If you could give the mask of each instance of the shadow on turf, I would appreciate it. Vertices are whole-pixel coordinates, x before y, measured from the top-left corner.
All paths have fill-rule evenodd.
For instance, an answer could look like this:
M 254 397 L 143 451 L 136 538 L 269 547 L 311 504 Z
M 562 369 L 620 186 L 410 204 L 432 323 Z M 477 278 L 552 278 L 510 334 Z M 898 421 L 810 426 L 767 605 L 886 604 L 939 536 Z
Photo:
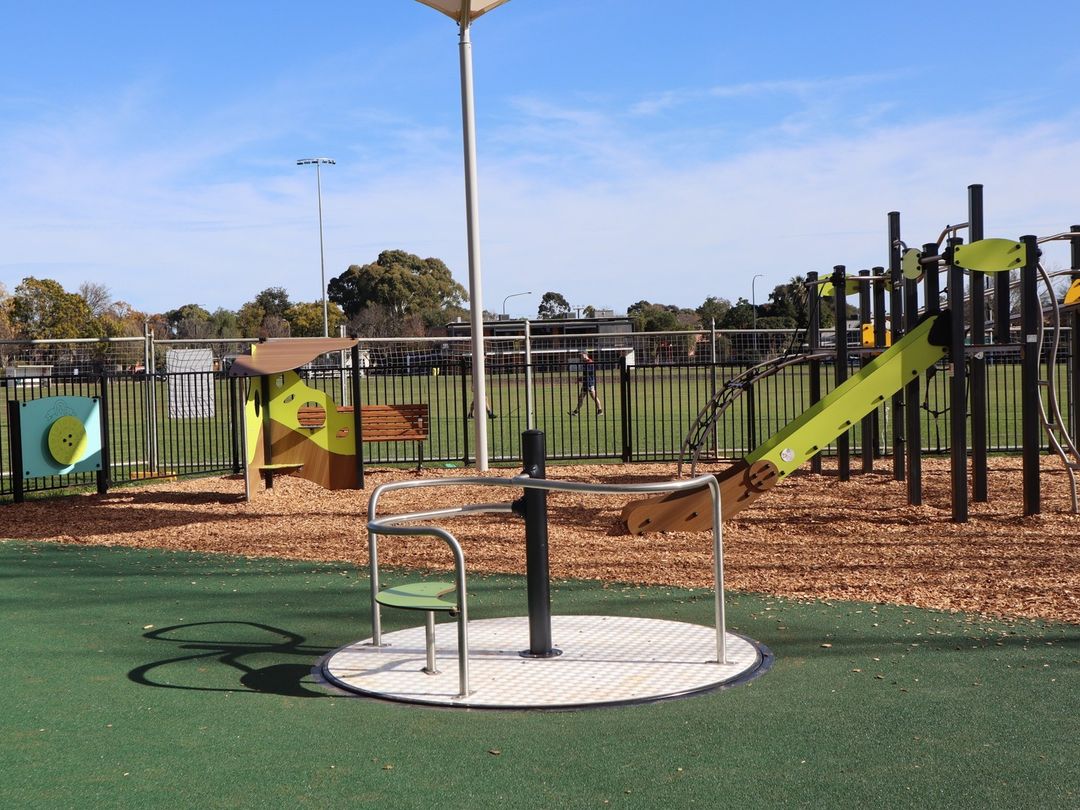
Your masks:
M 196 691 L 265 693 L 291 697 L 329 697 L 327 693 L 311 690 L 305 686 L 304 679 L 311 677 L 312 661 L 330 652 L 324 648 L 306 646 L 304 637 L 276 627 L 255 622 L 220 621 L 191 623 L 160 628 L 144 634 L 144 638 L 178 645 L 178 649 L 192 652 L 144 664 L 129 671 L 128 679 L 142 686 Z M 237 684 L 236 688 L 165 682 L 152 676 L 153 671 L 169 665 L 200 660 L 212 661 L 236 670 Z M 282 638 L 281 642 L 247 641 L 232 639 L 186 638 L 186 631 L 209 627 L 254 630 Z M 303 656 L 303 661 L 277 663 L 260 667 L 247 666 L 242 659 L 255 655 L 279 656 Z

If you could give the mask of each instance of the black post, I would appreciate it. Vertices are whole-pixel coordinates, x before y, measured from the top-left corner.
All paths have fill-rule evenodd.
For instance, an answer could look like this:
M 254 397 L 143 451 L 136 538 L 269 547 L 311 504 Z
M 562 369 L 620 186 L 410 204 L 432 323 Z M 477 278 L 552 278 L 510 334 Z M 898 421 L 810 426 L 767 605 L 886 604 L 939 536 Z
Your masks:
M 621 413 L 621 439 L 622 445 L 621 456 L 623 463 L 629 463 L 632 459 L 633 454 L 632 445 L 630 380 L 630 372 L 626 356 L 621 356 L 620 361 L 620 391 Z
M 970 379 L 971 416 L 972 500 L 980 503 L 988 501 L 988 490 L 987 371 L 985 357 L 977 350 L 971 358 Z M 968 282 L 971 311 L 971 343 L 976 346 L 986 345 L 985 279 L 982 273 L 971 271 Z M 969 242 L 975 242 L 984 239 L 983 188 L 981 184 L 974 184 L 968 187 L 969 229 Z
M 876 424 L 876 409 L 861 420 L 860 425 L 860 451 L 863 473 L 872 473 L 874 465 L 873 447 Z M 860 349 L 868 348 L 862 338 L 865 326 L 872 323 L 871 314 L 871 283 L 864 277 L 870 276 L 870 270 L 859 270 L 858 275 L 864 278 L 859 284 L 860 340 Z M 870 360 L 870 355 L 864 351 L 860 353 L 859 367 L 863 369 Z
M 948 299 L 951 316 L 950 355 L 953 371 L 950 389 L 950 433 L 952 522 L 962 523 L 968 521 L 967 441 L 966 362 L 964 304 L 964 270 L 953 262 L 954 249 L 963 241 L 958 238 L 950 238 L 945 256 L 948 275 Z
M 353 409 L 353 422 L 355 441 L 355 455 L 356 489 L 365 489 L 363 428 L 360 377 L 360 359 L 358 343 L 354 343 L 350 351 L 351 372 L 350 377 L 351 398 Z
M 550 590 L 548 556 L 547 491 L 542 489 L 525 488 L 523 499 L 526 540 L 527 593 L 528 603 L 530 643 L 529 650 L 521 653 L 525 657 L 551 657 L 561 653 L 552 647 L 551 628 Z M 546 479 L 545 459 L 546 455 L 544 432 L 537 430 L 526 430 L 522 435 L 522 449 L 523 473 L 534 479 Z
M 241 470 L 241 458 L 240 439 L 242 427 L 239 415 L 239 389 L 240 377 L 227 377 L 226 380 L 229 399 L 230 417 L 230 431 L 233 474 L 239 474 Z
M 818 281 L 818 273 L 812 271 L 807 273 L 808 314 L 807 337 L 809 351 L 813 354 L 819 352 L 821 348 L 820 323 L 820 287 Z M 812 359 L 809 364 L 809 393 L 810 405 L 817 403 L 822 398 L 821 385 L 821 361 Z M 821 452 L 816 452 L 810 460 L 811 473 L 820 474 L 822 470 L 822 463 Z
M 1040 359 L 1036 350 L 1038 321 L 1042 316 L 1037 290 L 1037 271 L 1039 255 L 1037 237 L 1029 235 L 1021 237 L 1027 252 L 1026 263 L 1021 271 L 1021 321 L 1022 361 L 1021 378 L 1022 400 L 1023 514 L 1027 516 L 1040 513 L 1040 447 L 1041 426 L 1038 411 Z
M 469 367 L 467 358 L 461 358 L 460 363 L 460 394 L 462 434 L 462 462 L 464 467 L 469 464 L 469 439 L 470 433 L 468 420 L 469 408 L 469 389 L 468 378 Z M 480 407 L 486 410 L 486 404 Z
M 872 274 L 878 278 L 872 285 L 873 333 L 874 348 L 880 351 L 884 351 L 886 344 L 885 277 L 885 267 L 879 267 L 872 268 Z M 872 416 L 873 422 L 874 458 L 880 458 L 882 454 L 881 415 L 888 413 L 882 409 L 875 409 Z
M 110 467 L 111 461 L 109 423 L 109 413 L 108 380 L 106 372 L 101 372 L 99 379 L 99 413 L 101 444 L 101 457 L 100 466 L 96 473 L 97 494 L 103 495 L 107 493 L 110 482 Z
M 920 384 L 919 376 L 915 376 L 905 387 L 905 441 L 908 471 L 907 484 L 908 501 L 910 505 L 922 505 L 921 460 L 921 423 L 919 401 Z M 918 306 L 918 284 L 915 280 L 904 279 L 904 305 L 905 329 L 910 332 L 917 324 L 919 319 Z
M 891 290 L 889 294 L 889 307 L 892 342 L 897 343 L 904 333 L 903 312 L 903 294 L 904 284 L 901 270 L 900 225 L 900 212 L 888 212 L 888 237 L 889 275 L 891 283 Z M 904 450 L 905 407 L 904 394 L 901 390 L 891 398 L 892 422 L 892 450 L 894 479 L 901 482 L 906 478 Z
M 848 372 L 846 286 L 846 268 L 842 264 L 834 267 L 832 278 L 834 298 L 835 350 L 834 387 L 838 387 L 846 381 Z M 836 439 L 838 463 L 838 477 L 840 481 L 848 481 L 850 477 L 850 444 L 849 433 L 846 429 Z
M 17 400 L 7 400 L 11 478 L 13 487 L 14 503 L 20 503 L 24 501 L 24 474 L 21 433 L 21 415 L 20 410 L 22 403 Z
M 1071 319 L 1071 339 L 1070 343 L 1071 361 L 1071 379 L 1072 385 L 1070 393 L 1071 411 L 1070 435 L 1077 436 L 1080 431 L 1080 307 L 1076 307 L 1073 312 Z M 1072 225 L 1070 231 L 1079 235 L 1070 239 L 1071 253 L 1071 270 L 1070 279 L 1074 282 L 1080 278 L 1080 225 Z

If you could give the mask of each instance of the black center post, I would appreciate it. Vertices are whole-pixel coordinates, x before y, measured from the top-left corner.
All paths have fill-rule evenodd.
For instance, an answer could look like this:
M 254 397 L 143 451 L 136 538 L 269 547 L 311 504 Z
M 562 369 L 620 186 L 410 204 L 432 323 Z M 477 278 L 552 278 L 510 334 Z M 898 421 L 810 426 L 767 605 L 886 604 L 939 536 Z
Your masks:
M 547 512 L 547 490 L 526 487 L 522 499 L 514 504 L 516 512 L 524 517 L 526 537 L 526 569 L 530 643 L 529 649 L 521 652 L 522 657 L 547 658 L 560 655 L 561 651 L 552 647 Z M 546 456 L 545 435 L 542 431 L 532 429 L 522 432 L 523 473 L 534 479 L 546 478 L 545 462 Z

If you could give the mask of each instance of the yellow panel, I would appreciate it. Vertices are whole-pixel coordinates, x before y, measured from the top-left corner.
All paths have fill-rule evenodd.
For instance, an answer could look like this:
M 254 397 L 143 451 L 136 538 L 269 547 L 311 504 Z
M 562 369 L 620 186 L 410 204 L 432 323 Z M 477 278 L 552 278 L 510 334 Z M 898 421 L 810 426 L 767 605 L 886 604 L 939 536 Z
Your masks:
M 1024 243 L 998 238 L 982 239 L 966 245 L 957 245 L 953 255 L 953 260 L 956 265 L 973 271 L 989 273 L 1006 271 L 1024 266 L 1027 259 Z
M 1080 304 L 1080 279 L 1075 279 L 1064 296 L 1063 306 L 1071 306 Z

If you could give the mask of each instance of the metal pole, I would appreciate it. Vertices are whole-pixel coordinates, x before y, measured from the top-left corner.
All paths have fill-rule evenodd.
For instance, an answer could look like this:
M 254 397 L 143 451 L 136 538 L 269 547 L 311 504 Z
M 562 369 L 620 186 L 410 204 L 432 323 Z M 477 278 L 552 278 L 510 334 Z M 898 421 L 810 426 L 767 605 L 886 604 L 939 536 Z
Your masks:
M 879 266 L 871 269 L 873 273 L 879 280 L 873 282 L 872 291 L 873 326 L 873 340 L 875 348 L 884 351 L 886 346 L 886 332 L 885 289 L 885 268 Z M 878 459 L 883 453 L 884 436 L 882 435 L 881 422 L 883 417 L 888 426 L 888 410 L 882 407 L 873 413 L 873 424 L 874 456 Z
M 807 328 L 807 335 L 808 347 L 811 354 L 817 353 L 821 347 L 820 307 L 821 303 L 817 272 L 811 271 L 807 273 L 809 304 L 808 305 L 809 318 Z M 812 359 L 809 364 L 809 397 L 810 405 L 816 404 L 821 398 L 821 361 Z M 819 475 L 822 470 L 822 462 L 821 453 L 817 452 L 810 458 L 811 472 Z
M 482 282 L 477 187 L 475 125 L 470 28 L 469 21 L 463 20 L 460 26 L 460 62 L 466 202 L 467 236 L 469 276 L 470 319 L 472 340 L 473 401 L 476 414 L 487 411 L 483 322 Z M 488 446 L 487 419 L 478 417 L 474 421 L 476 445 L 476 464 L 479 471 L 488 470 Z
M 530 643 L 529 650 L 521 653 L 525 657 L 547 658 L 559 655 L 560 651 L 552 647 L 551 626 L 547 509 L 547 490 L 526 487 L 522 501 L 524 510 L 526 541 L 526 566 Z M 523 473 L 534 479 L 546 479 L 545 460 L 546 453 L 544 432 L 536 430 L 527 430 L 522 435 Z
M 316 162 L 319 227 L 320 257 L 321 289 L 324 328 L 323 336 L 328 338 L 328 315 L 327 292 L 325 277 L 325 269 L 323 223 L 323 217 L 321 195 L 321 161 Z
M 1080 433 L 1080 308 L 1076 308 L 1071 318 L 1070 350 L 1071 364 L 1071 381 L 1072 385 L 1070 393 L 1071 411 L 1070 435 L 1075 439 Z M 1071 271 L 1070 278 L 1073 282 L 1080 278 L 1080 225 L 1072 225 L 1069 230 L 1078 236 L 1070 239 Z
M 903 312 L 903 279 L 901 271 L 900 230 L 900 212 L 888 212 L 888 240 L 889 274 L 891 281 L 891 290 L 889 294 L 889 306 L 892 343 L 897 343 L 904 333 Z M 905 409 L 904 393 L 902 388 L 891 398 L 893 475 L 895 480 L 904 481 L 906 476 L 904 451 Z
M 531 333 L 530 321 L 525 318 L 524 323 L 525 359 L 525 387 L 526 409 L 526 428 L 532 430 L 535 426 L 535 405 L 533 381 L 533 367 Z
M 1041 428 L 1038 399 L 1041 395 L 1039 384 L 1038 327 L 1037 319 L 1042 317 L 1037 288 L 1037 273 L 1039 254 L 1037 236 L 1028 235 L 1021 237 L 1027 252 L 1027 262 L 1021 270 L 1021 311 L 1022 367 L 1021 374 L 1022 404 L 1023 514 L 1028 516 L 1040 513 L 1040 446 Z
M 971 404 L 971 417 L 972 501 L 979 502 L 988 502 L 987 447 L 988 438 L 987 429 L 987 375 L 985 359 L 977 353 L 971 357 L 970 380 Z M 985 283 L 982 272 L 971 272 L 968 282 L 971 307 L 971 341 L 973 345 L 984 345 L 986 341 Z M 984 239 L 983 188 L 980 183 L 968 186 L 968 204 L 969 242 L 975 242 Z
M 363 430 L 360 382 L 359 346 L 358 342 L 351 347 L 350 352 L 352 368 L 350 376 L 353 413 L 353 423 L 355 442 L 355 458 L 356 488 L 361 490 L 365 487 L 363 451 Z
M 907 480 L 907 490 L 909 505 L 922 505 L 921 458 L 921 420 L 919 400 L 920 386 L 920 377 L 916 374 L 905 387 L 904 400 L 905 441 L 908 473 Z M 905 329 L 909 333 L 919 322 L 918 306 L 918 281 L 905 278 L 903 286 Z
M 874 437 L 876 433 L 876 422 L 877 410 L 876 408 L 860 422 L 861 461 L 863 473 L 872 473 L 874 465 Z M 860 344 L 864 325 L 871 324 L 871 284 L 867 281 L 861 281 L 859 285 L 860 337 Z M 870 356 L 862 352 L 859 363 L 860 369 L 865 367 L 870 361 Z M 859 271 L 858 276 L 870 276 L 870 271 L 865 269 Z
M 958 238 L 949 238 L 946 254 L 948 281 L 948 301 L 951 315 L 950 356 L 953 372 L 950 388 L 950 441 L 952 522 L 963 523 L 968 521 L 967 438 L 966 365 L 964 315 L 964 270 L 953 262 L 954 249 L 963 242 Z
M 842 264 L 834 267 L 832 278 L 834 289 L 835 353 L 834 386 L 838 387 L 846 381 L 848 369 L 847 333 L 846 322 L 846 268 Z M 848 430 L 846 428 L 836 439 L 838 467 L 838 480 L 847 482 L 850 478 L 850 443 Z M 846 427 L 850 428 L 850 421 Z

